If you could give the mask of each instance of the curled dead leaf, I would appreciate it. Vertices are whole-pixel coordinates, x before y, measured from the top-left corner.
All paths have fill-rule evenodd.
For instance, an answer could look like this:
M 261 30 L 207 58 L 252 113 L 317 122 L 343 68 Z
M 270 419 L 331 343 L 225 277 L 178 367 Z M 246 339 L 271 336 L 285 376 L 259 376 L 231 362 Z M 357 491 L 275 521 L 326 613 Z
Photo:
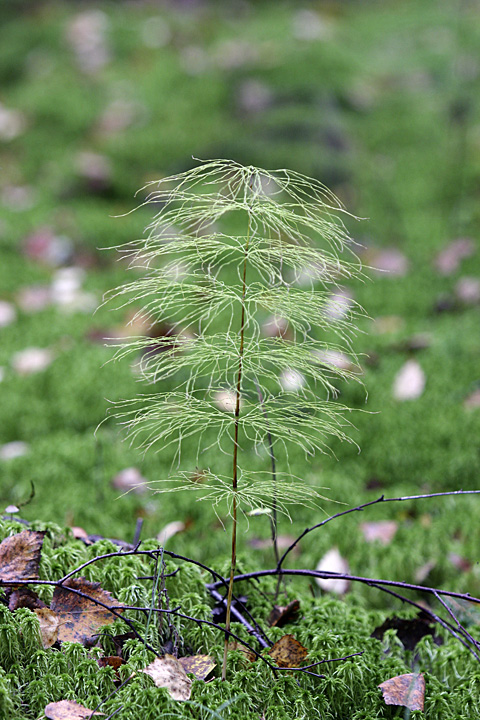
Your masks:
M 297 618 L 300 607 L 300 601 L 295 599 L 286 606 L 279 606 L 275 605 L 268 618 L 268 624 L 271 626 L 281 627 L 289 622 L 293 622 Z
M 378 685 L 382 692 L 385 704 L 403 706 L 413 711 L 418 710 L 423 711 L 424 707 L 425 683 L 424 675 L 420 673 L 412 673 L 394 677 Z

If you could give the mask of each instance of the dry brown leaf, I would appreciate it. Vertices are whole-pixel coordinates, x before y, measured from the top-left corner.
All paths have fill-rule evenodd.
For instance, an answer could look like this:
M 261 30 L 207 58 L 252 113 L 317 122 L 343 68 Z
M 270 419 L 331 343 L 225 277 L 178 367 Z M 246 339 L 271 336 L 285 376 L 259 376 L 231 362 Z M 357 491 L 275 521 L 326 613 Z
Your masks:
M 34 580 L 38 579 L 38 570 L 42 546 L 45 533 L 26 530 L 3 540 L 0 544 L 0 580 L 11 582 L 17 580 Z
M 25 586 L 23 586 L 13 590 L 8 595 L 8 607 L 12 612 L 20 608 L 27 608 L 33 610 L 37 608 L 45 608 L 46 604 L 40 600 L 37 594 L 29 588 Z
M 122 658 L 117 655 L 113 655 L 111 656 L 105 656 L 98 659 L 99 667 L 105 667 L 109 666 L 113 668 L 116 672 L 122 664 L 123 665 L 125 662 Z
M 412 673 L 394 677 L 378 685 L 382 692 L 385 704 L 403 706 L 413 711 L 418 710 L 423 711 L 424 707 L 425 683 L 424 675 L 420 673 Z
M 286 606 L 279 606 L 275 605 L 268 618 L 268 624 L 271 626 L 281 627 L 291 621 L 295 621 L 300 608 L 300 601 L 296 598 Z
M 151 677 L 157 687 L 166 687 L 172 698 L 172 699 L 184 701 L 190 699 L 192 681 L 187 675 L 181 663 L 173 656 L 166 654 L 163 658 L 157 658 L 149 665 L 141 671 Z
M 34 611 L 39 620 L 43 648 L 48 648 L 55 644 L 58 638 L 59 619 L 57 614 L 49 608 L 45 607 L 43 608 L 35 609 Z
M 235 650 L 241 652 L 249 663 L 253 663 L 257 658 L 254 652 L 244 645 L 235 640 L 228 643 L 228 650 Z
M 394 381 L 393 391 L 393 395 L 396 400 L 403 401 L 416 399 L 421 396 L 424 390 L 426 380 L 424 372 L 418 362 L 414 360 L 408 360 L 402 367 L 397 374 Z
M 108 606 L 116 606 L 117 612 L 121 612 L 120 603 L 111 596 L 109 592 L 102 589 L 99 583 L 90 582 L 84 578 L 78 578 L 69 580 L 62 585 L 55 588 L 50 608 L 57 613 L 59 620 L 58 640 L 62 642 L 68 641 L 80 643 L 89 646 L 96 642 L 99 628 L 112 623 L 117 617 L 106 608 L 96 603 L 88 598 L 92 598 Z M 85 594 L 87 598 L 69 590 L 68 587 Z
M 272 647 L 269 652 L 270 655 L 279 667 L 290 668 L 299 667 L 301 662 L 306 658 L 308 651 L 300 642 L 295 639 L 293 635 L 287 634 L 278 640 Z
M 45 708 L 44 713 L 46 718 L 50 720 L 85 720 L 93 715 L 96 716 L 102 716 L 106 714 L 98 711 L 93 713 L 93 711 L 74 701 L 68 700 L 61 700 L 63 701 L 49 703 Z
M 377 541 L 386 546 L 391 542 L 397 531 L 398 527 L 398 523 L 394 521 L 379 521 L 377 522 L 373 521 L 371 522 L 360 523 L 360 527 L 364 537 L 367 542 L 372 542 Z
M 216 664 L 212 658 L 208 655 L 197 655 L 195 656 L 191 656 L 183 657 L 178 659 L 180 663 L 183 667 L 186 673 L 192 673 L 198 680 L 205 680 L 209 673 L 215 668 Z
M 338 548 L 331 548 L 322 558 L 315 569 L 320 572 L 332 572 L 342 574 L 349 573 L 349 567 L 348 563 L 341 555 Z M 334 578 L 330 579 L 316 578 L 316 582 L 322 590 L 340 595 L 344 595 L 349 590 L 349 580 L 342 578 Z

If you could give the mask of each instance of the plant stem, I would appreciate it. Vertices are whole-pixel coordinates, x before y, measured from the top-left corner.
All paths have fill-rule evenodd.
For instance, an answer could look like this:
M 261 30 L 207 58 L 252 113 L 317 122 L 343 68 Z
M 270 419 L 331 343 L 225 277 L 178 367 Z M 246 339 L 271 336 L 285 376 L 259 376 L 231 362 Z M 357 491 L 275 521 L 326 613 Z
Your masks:
M 231 561 L 227 601 L 226 615 L 224 652 L 222 668 L 222 680 L 226 680 L 226 667 L 231 617 L 231 607 L 235 572 L 236 568 L 237 522 L 237 495 L 236 495 L 238 483 L 238 443 L 241 387 L 243 364 L 245 325 L 246 269 L 247 271 L 247 259 L 250 237 L 251 222 L 249 215 L 249 220 L 247 236 L 244 254 L 244 258 L 242 278 L 242 289 L 240 335 L 239 355 L 234 422 L 233 472 L 232 477 L 233 504 L 232 509 L 232 524 Z

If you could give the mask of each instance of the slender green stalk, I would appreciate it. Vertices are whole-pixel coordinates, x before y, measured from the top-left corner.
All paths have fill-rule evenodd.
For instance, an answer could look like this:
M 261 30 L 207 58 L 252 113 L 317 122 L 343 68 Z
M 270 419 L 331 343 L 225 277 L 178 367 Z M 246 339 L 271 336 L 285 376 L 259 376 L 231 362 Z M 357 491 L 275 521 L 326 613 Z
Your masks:
M 231 561 L 226 612 L 226 629 L 222 670 L 222 680 L 226 680 L 226 668 L 231 617 L 231 609 L 234 579 L 236 568 L 237 522 L 238 460 L 239 422 L 244 349 L 245 327 L 245 307 L 247 262 L 251 228 L 250 217 L 249 219 L 243 267 L 242 284 L 241 319 L 239 335 L 240 339 L 238 358 L 238 372 L 236 389 L 234 431 L 233 456 L 232 490 L 233 494 L 231 549 Z

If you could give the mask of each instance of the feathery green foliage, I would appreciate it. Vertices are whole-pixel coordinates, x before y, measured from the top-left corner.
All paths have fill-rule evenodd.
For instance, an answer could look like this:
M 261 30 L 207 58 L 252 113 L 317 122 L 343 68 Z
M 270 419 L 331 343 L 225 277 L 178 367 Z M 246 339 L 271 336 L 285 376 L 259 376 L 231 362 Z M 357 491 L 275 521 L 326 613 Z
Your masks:
M 326 450 L 329 435 L 347 441 L 345 407 L 330 400 L 336 396 L 334 378 L 356 379 L 355 371 L 338 367 L 331 359 L 333 350 L 352 353 L 351 342 L 359 307 L 346 307 L 337 284 L 361 273 L 339 213 L 345 212 L 336 198 L 320 182 L 283 169 L 271 172 L 216 159 L 183 173 L 148 185 L 149 193 L 144 203 L 159 208 L 144 238 L 120 250 L 127 255 L 132 268 L 146 268 L 146 274 L 110 293 L 123 306 L 128 304 L 141 305 L 134 318 L 143 317 L 152 328 L 169 322 L 169 331 L 161 337 L 135 337 L 117 350 L 116 358 L 132 352 L 140 353 L 139 374 L 162 390 L 115 405 L 115 413 L 127 429 L 128 436 L 146 449 L 177 443 L 179 461 L 182 444 L 197 436 L 198 452 L 204 450 L 205 437 L 213 431 L 217 448 L 233 456 L 233 475 L 230 479 L 209 470 L 203 483 L 189 482 L 188 475 L 178 476 L 177 490 L 190 486 L 217 505 L 223 499 L 233 520 L 232 547 L 232 578 L 235 565 L 237 510 L 243 506 L 286 509 L 293 502 L 309 501 L 321 496 L 288 473 L 272 477 L 268 468 L 264 475 L 242 468 L 237 455 L 245 443 L 278 451 L 288 460 L 288 445 L 297 444 L 307 455 Z M 262 335 L 262 323 L 281 322 L 284 330 L 270 338 Z M 343 251 L 353 252 L 349 263 L 339 257 Z M 307 287 L 299 285 L 299 280 L 307 276 Z M 324 337 L 337 339 L 332 344 Z

